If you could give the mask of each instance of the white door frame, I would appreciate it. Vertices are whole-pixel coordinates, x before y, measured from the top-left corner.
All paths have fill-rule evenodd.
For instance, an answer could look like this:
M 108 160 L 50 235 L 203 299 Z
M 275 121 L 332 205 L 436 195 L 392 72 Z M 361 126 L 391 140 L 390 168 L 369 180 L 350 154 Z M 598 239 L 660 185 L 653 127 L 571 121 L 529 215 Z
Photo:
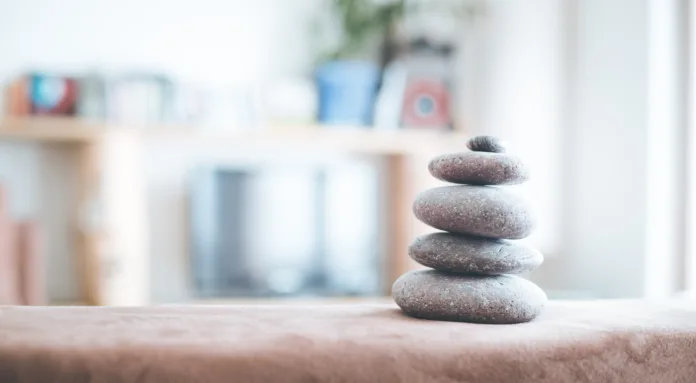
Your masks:
M 684 40 L 684 57 L 685 67 L 684 74 L 686 87 L 684 91 L 685 127 L 685 172 L 686 185 L 684 195 L 685 226 L 684 235 L 684 248 L 683 271 L 681 275 L 683 279 L 683 288 L 691 294 L 696 294 L 696 55 L 696 5 L 692 5 L 689 0 L 681 0 L 685 17 Z
M 696 166 L 692 166 L 691 161 L 696 161 L 696 157 L 687 160 L 687 154 L 696 148 L 687 138 L 688 128 L 688 96 L 689 50 L 690 33 L 689 0 L 648 0 L 648 105 L 646 202 L 645 271 L 644 295 L 650 297 L 663 297 L 672 295 L 687 288 L 686 281 L 693 281 L 693 277 L 684 272 L 686 263 L 695 257 L 689 256 L 696 248 L 696 241 L 692 244 L 687 234 L 694 231 L 690 229 L 696 222 L 696 208 L 687 210 L 686 206 L 690 206 L 687 189 L 696 190 L 691 184 L 696 185 Z

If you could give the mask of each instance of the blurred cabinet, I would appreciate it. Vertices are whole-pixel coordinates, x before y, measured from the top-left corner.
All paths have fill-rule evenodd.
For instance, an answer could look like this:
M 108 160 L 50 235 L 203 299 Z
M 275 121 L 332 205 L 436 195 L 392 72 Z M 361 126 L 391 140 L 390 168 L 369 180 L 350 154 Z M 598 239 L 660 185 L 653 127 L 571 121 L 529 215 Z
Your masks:
M 196 169 L 190 185 L 191 195 L 190 203 L 191 269 L 194 279 L 195 296 L 202 298 L 220 298 L 298 296 L 374 296 L 382 294 L 382 281 L 384 277 L 379 241 L 384 235 L 380 226 L 378 170 L 365 164 L 351 162 L 339 164 L 307 165 L 302 166 L 273 163 L 260 167 L 244 167 L 208 166 Z

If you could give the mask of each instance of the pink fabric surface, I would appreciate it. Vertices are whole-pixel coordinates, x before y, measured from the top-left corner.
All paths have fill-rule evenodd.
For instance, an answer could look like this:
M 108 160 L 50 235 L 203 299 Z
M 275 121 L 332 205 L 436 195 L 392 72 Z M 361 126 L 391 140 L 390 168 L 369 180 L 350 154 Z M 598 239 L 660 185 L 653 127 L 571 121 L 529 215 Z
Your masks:
M 483 325 L 419 320 L 405 317 L 396 306 L 389 304 L 358 304 L 311 306 L 166 306 L 135 308 L 64 307 L 0 307 L 0 382 L 401 382 L 696 382 L 696 303 L 689 301 L 654 302 L 632 301 L 597 301 L 593 302 L 550 302 L 542 316 L 530 323 L 515 325 Z

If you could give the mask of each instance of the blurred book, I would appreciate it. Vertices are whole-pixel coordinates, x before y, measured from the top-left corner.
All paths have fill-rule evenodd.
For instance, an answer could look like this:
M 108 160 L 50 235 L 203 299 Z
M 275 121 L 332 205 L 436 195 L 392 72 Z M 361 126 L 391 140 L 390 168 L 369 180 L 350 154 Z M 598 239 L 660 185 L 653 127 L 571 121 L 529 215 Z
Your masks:
M 19 293 L 18 285 L 19 281 L 18 277 L 19 271 L 18 259 L 15 246 L 15 228 L 10 216 L 9 203 L 5 190 L 0 186 L 0 305 L 14 305 L 19 304 L 21 299 Z
M 194 87 L 175 82 L 166 76 L 154 73 L 134 72 L 120 74 L 92 72 L 74 76 L 36 72 L 21 77 L 9 83 L 6 89 L 6 113 L 11 116 L 45 115 L 50 116 L 73 116 L 91 120 L 140 125 L 162 123 L 192 123 L 200 119 L 202 98 L 199 91 Z
M 78 79 L 78 92 L 77 115 L 83 118 L 102 120 L 106 118 L 107 112 L 107 82 L 103 77 L 97 74 L 88 74 Z
M 28 221 L 18 222 L 16 226 L 15 244 L 18 269 L 18 287 L 19 297 L 22 304 L 35 306 L 46 304 L 47 299 L 46 295 L 45 284 L 44 261 L 42 251 L 41 238 L 39 226 L 36 222 Z
M 207 130 L 235 130 L 255 128 L 265 123 L 266 114 L 291 120 L 302 121 L 313 112 L 311 103 L 312 93 L 302 86 L 279 88 L 287 90 L 280 92 L 275 88 L 276 97 L 266 100 L 260 90 L 253 86 L 218 86 L 209 89 L 180 81 L 175 81 L 166 75 L 146 72 L 102 73 L 94 71 L 72 76 L 39 72 L 22 76 L 9 83 L 6 88 L 5 105 L 6 113 L 11 116 L 73 116 L 89 120 L 115 123 L 128 128 L 146 128 L 160 124 L 184 124 Z
M 106 90 L 106 120 L 121 123 L 150 124 L 170 121 L 173 114 L 174 85 L 166 76 L 144 73 L 133 73 L 125 75 L 113 76 L 107 80 Z

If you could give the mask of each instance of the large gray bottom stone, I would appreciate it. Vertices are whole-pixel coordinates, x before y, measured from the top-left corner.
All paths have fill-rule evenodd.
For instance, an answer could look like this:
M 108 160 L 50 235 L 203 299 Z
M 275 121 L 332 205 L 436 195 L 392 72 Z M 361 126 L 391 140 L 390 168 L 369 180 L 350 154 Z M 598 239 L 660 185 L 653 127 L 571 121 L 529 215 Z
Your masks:
M 393 285 L 392 294 L 396 303 L 407 315 L 423 319 L 493 324 L 511 324 L 531 321 L 541 313 L 547 300 L 546 294 L 535 284 L 520 277 L 509 275 L 487 276 L 470 276 L 445 273 L 433 270 L 417 270 L 402 275 Z
M 417 237 L 410 245 L 408 251 L 410 257 L 417 262 L 425 266 L 442 271 L 461 273 L 490 275 L 503 274 L 514 274 L 532 271 L 541 265 L 543 261 L 543 254 L 531 247 L 521 244 L 499 239 L 493 239 L 446 233 L 432 233 Z
M 442 155 L 435 158 L 429 163 L 429 171 L 436 178 L 449 182 L 461 184 L 488 185 L 521 184 L 529 179 L 529 171 L 520 158 L 509 154 L 480 152 L 464 152 Z
M 413 211 L 416 217 L 423 222 L 435 228 L 450 232 L 493 238 L 514 239 L 526 238 L 534 228 L 533 216 L 525 201 L 513 193 L 494 186 L 481 186 L 459 185 L 434 188 L 420 193 L 416 198 L 413 207 Z

